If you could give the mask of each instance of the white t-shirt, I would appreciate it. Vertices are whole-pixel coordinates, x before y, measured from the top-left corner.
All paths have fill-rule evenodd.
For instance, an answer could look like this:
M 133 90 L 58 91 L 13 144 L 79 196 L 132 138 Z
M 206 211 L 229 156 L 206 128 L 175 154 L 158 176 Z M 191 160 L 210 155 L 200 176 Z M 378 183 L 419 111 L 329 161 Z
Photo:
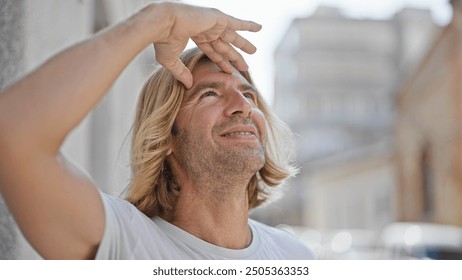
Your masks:
M 172 259 L 182 260 L 197 259 L 201 260 L 210 259 L 314 259 L 314 254 L 302 243 L 289 233 L 265 225 L 256 221 L 249 219 L 249 225 L 252 232 L 252 242 L 247 248 L 238 250 L 225 248 L 214 245 L 198 238 L 159 217 L 149 218 L 127 201 L 107 195 L 102 194 L 106 216 L 106 222 L 104 234 L 95 259 Z

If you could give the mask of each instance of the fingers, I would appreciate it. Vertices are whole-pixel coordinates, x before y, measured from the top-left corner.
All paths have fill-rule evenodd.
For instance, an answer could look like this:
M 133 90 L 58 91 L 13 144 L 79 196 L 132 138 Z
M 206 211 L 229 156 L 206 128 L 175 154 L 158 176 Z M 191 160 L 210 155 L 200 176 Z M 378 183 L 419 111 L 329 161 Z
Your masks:
M 235 48 L 239 49 L 246 53 L 251 54 L 255 53 L 257 49 L 252 43 L 236 32 L 238 30 L 258 32 L 262 26 L 254 22 L 241 20 L 228 15 L 224 16 L 212 28 L 192 38 L 198 47 L 215 63 L 224 71 L 230 73 L 235 69 L 230 65 L 230 61 L 236 69 L 243 71 L 248 70 L 248 66 L 243 57 Z
M 251 54 L 256 53 L 256 47 L 249 41 L 236 32 L 239 31 L 258 32 L 263 26 L 252 21 L 241 20 L 223 13 L 218 10 L 209 8 L 202 8 L 185 5 L 174 5 L 173 7 L 177 9 L 170 31 L 166 37 L 154 43 L 156 47 L 156 56 L 161 64 L 172 73 L 174 77 L 184 84 L 188 88 L 192 86 L 192 74 L 183 64 L 178 58 L 178 56 L 184 48 L 188 39 L 191 38 L 202 51 L 216 64 L 224 71 L 231 74 L 235 68 L 241 71 L 247 70 L 248 66 L 244 59 L 238 50 Z
M 224 71 L 232 74 L 233 68 L 230 63 L 231 62 L 235 68 L 241 71 L 245 71 L 248 70 L 248 66 L 243 57 L 233 46 L 240 49 L 245 52 L 250 54 L 255 53 L 256 47 L 251 43 L 235 32 L 228 30 L 223 32 L 219 39 L 209 42 L 205 42 L 201 43 L 194 40 L 199 48 L 216 64 Z
M 236 31 L 242 31 L 257 32 L 261 30 L 262 26 L 262 25 L 259 24 L 252 21 L 242 20 L 229 15 L 227 15 L 229 20 L 229 28 Z
M 240 35 L 236 32 L 228 29 L 224 31 L 220 38 L 223 42 L 229 43 L 249 54 L 252 54 L 256 52 L 257 48 L 249 41 Z
M 241 54 L 237 51 L 229 44 L 221 40 L 215 40 L 217 41 L 213 41 L 211 45 L 212 45 L 215 51 L 221 54 L 226 61 L 230 61 L 238 70 L 246 71 L 248 68 L 248 66 Z
M 197 45 L 210 59 L 212 61 L 218 66 L 225 72 L 230 73 L 232 73 L 234 69 L 231 65 L 228 58 L 220 52 L 216 51 L 211 43 L 196 43 Z

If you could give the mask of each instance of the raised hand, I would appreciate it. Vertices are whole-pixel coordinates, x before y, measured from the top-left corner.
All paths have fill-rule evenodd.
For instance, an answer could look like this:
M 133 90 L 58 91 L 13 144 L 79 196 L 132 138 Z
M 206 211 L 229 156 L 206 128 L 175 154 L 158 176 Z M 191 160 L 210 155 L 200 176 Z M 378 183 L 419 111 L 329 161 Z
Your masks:
M 174 77 L 183 83 L 187 88 L 191 87 L 193 82 L 191 73 L 178 58 L 180 54 L 186 46 L 189 39 L 191 38 L 203 52 L 225 72 L 231 73 L 233 69 L 230 62 L 239 70 L 247 70 L 248 67 L 243 57 L 235 48 L 235 47 L 247 53 L 251 54 L 256 51 L 256 47 L 246 39 L 236 32 L 239 31 L 247 31 L 256 32 L 261 29 L 261 25 L 251 21 L 247 21 L 238 19 L 223 13 L 217 9 L 197 7 L 182 4 L 164 3 L 167 4 L 165 8 L 170 15 L 171 24 L 169 30 L 166 30 L 164 37 L 154 42 L 157 61 L 172 73 Z

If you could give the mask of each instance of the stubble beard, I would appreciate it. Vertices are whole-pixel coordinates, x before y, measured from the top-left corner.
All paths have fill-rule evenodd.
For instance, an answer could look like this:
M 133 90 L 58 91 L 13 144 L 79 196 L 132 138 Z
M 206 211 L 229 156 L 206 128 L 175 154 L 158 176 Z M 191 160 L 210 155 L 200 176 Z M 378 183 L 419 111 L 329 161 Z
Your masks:
M 233 192 L 240 193 L 245 190 L 250 180 L 263 166 L 265 162 L 265 149 L 263 143 L 238 143 L 234 145 L 218 143 L 216 141 L 212 144 L 202 134 L 195 137 L 185 130 L 179 129 L 177 136 L 181 147 L 184 160 L 184 165 L 191 175 L 195 185 L 200 186 L 204 192 L 215 192 L 218 196 L 229 195 Z

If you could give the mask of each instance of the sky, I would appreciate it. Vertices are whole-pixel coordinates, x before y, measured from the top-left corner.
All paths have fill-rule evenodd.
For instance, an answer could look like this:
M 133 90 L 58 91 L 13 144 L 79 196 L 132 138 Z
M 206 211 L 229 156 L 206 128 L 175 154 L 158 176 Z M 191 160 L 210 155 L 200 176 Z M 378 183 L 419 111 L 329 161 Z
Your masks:
M 248 20 L 252 20 L 263 25 L 262 31 L 255 33 L 241 33 L 257 47 L 257 53 L 251 55 L 243 54 L 249 66 L 252 76 L 257 87 L 267 101 L 272 104 L 274 92 L 273 86 L 274 82 L 274 73 L 273 56 L 274 52 L 294 18 L 301 17 L 307 17 L 313 14 L 320 5 L 339 8 L 344 15 L 352 18 L 363 19 L 388 19 L 404 7 L 409 7 L 429 9 L 435 22 L 440 25 L 448 24 L 452 14 L 451 8 L 448 0 L 333 0 L 286 0 L 282 1 L 272 0 L 268 1 L 264 0 L 184 0 L 185 3 L 216 8 L 235 17 Z

